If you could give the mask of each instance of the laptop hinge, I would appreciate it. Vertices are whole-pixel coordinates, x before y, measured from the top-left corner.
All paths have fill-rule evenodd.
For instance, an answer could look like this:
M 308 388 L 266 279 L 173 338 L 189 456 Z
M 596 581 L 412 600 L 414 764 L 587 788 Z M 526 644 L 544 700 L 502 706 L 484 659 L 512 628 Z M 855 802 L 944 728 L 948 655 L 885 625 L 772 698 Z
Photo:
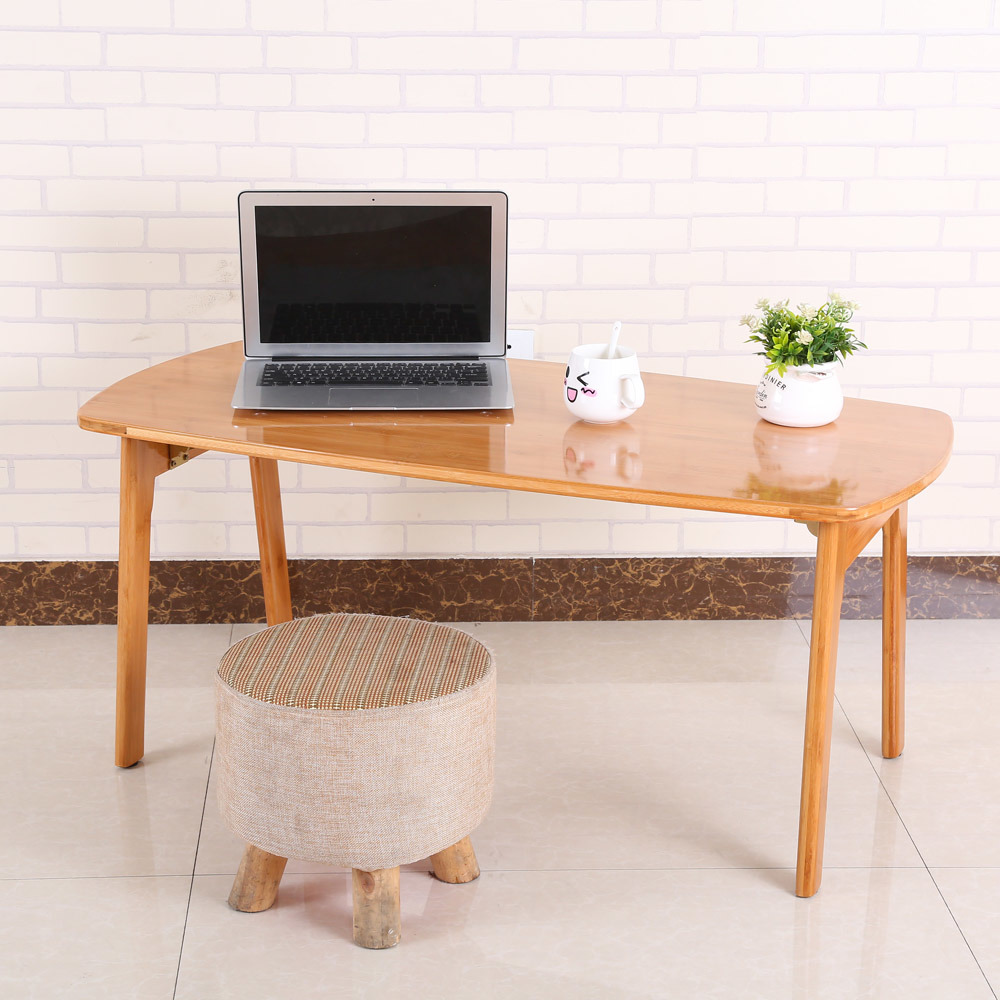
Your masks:
M 259 360 L 268 360 L 276 362 L 291 362 L 314 361 L 342 363 L 359 361 L 374 362 L 388 362 L 428 361 L 432 362 L 445 361 L 478 361 L 487 360 L 493 356 L 461 355 L 433 356 L 409 356 L 403 355 L 381 356 L 339 356 L 335 358 L 330 357 L 304 356 L 299 355 L 293 356 L 276 355 Z

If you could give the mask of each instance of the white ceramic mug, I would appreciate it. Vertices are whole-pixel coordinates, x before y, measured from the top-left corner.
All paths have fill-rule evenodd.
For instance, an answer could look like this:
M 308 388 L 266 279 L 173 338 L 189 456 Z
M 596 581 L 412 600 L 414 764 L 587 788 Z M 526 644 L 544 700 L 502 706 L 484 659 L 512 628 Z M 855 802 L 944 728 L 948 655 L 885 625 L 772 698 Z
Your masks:
M 569 411 L 575 416 L 583 420 L 596 423 L 609 423 L 627 418 L 644 403 L 644 388 L 639 370 L 636 352 L 628 348 L 618 347 L 614 358 L 606 358 L 607 343 L 580 345 L 571 352 L 564 380 L 564 400 Z

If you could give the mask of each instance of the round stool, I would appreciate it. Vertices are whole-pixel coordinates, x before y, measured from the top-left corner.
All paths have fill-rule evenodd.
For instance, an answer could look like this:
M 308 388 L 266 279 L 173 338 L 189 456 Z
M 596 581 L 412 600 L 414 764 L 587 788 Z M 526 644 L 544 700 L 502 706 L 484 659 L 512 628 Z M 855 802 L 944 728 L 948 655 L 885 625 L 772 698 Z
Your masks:
M 436 877 L 452 883 L 473 881 L 480 873 L 468 835 L 484 818 L 492 796 L 495 733 L 495 670 L 489 650 L 464 632 L 441 624 L 374 615 L 330 614 L 278 624 L 241 640 L 227 651 L 218 669 L 216 765 L 220 811 L 228 827 L 248 843 L 228 902 L 237 910 L 256 912 L 272 906 L 287 857 L 353 868 L 355 942 L 369 948 L 389 948 L 399 941 L 399 865 L 430 857 Z

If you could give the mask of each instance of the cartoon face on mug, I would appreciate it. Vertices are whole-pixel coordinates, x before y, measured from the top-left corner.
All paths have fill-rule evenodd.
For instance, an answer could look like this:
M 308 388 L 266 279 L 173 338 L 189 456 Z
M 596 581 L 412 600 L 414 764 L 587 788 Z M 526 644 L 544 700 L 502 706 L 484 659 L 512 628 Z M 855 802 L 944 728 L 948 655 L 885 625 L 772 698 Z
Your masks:
M 566 388 L 566 398 L 569 403 L 576 403 L 579 396 L 585 397 L 597 395 L 597 389 L 591 385 L 588 378 L 591 374 L 589 370 L 582 370 L 589 367 L 584 362 L 588 359 L 571 358 L 571 363 L 567 366 L 564 381 Z M 577 371 L 571 371 L 575 367 Z
M 627 349 L 619 349 L 617 358 L 607 358 L 604 343 L 577 346 L 571 353 L 564 377 L 564 403 L 571 413 L 579 419 L 598 423 L 618 421 L 627 417 L 643 403 L 643 389 L 635 352 Z

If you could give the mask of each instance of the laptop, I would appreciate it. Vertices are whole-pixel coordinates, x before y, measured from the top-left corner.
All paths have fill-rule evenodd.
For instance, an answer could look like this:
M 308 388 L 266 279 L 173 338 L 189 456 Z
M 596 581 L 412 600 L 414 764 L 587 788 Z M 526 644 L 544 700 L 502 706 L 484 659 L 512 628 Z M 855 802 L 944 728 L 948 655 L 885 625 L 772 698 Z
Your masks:
M 507 197 L 501 192 L 309 191 L 244 191 L 238 198 L 243 296 L 245 360 L 232 402 L 234 408 L 268 410 L 475 410 L 512 408 L 513 400 L 506 360 L 506 321 Z

